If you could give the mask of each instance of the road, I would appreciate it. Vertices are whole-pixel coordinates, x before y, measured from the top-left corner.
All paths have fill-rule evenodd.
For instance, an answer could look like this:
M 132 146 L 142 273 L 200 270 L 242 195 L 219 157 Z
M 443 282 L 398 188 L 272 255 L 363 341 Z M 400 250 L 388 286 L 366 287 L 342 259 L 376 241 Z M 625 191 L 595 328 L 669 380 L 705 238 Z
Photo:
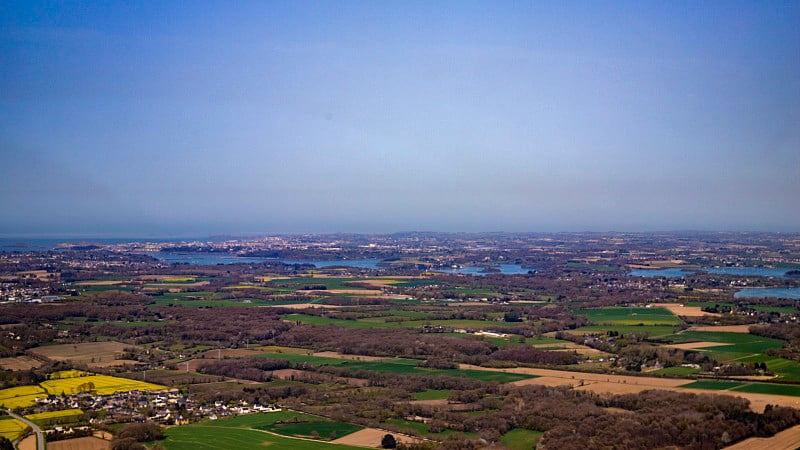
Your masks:
M 37 450 L 45 450 L 45 445 L 44 432 L 39 426 L 25 418 L 14 413 L 6 409 L 5 412 L 14 418 L 21 421 L 30 427 L 36 433 L 37 437 Z

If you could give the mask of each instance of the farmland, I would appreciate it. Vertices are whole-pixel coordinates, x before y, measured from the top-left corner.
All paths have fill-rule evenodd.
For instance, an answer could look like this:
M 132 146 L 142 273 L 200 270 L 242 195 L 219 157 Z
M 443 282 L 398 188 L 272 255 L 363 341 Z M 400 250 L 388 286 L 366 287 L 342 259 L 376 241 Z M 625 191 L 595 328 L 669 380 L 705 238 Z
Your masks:
M 736 286 L 790 286 L 795 280 L 739 277 L 731 274 L 687 273 L 683 278 L 627 276 L 628 267 L 647 261 L 653 268 L 679 260 L 700 268 L 721 239 L 729 244 L 718 251 L 727 258 L 740 247 L 716 235 L 711 244 L 688 237 L 658 242 L 635 236 L 459 237 L 416 235 L 411 239 L 373 236 L 349 248 L 338 236 L 317 246 L 305 242 L 267 261 L 205 266 L 163 263 L 108 250 L 102 271 L 95 252 L 17 257 L 12 275 L 34 265 L 62 274 L 19 280 L 45 293 L 48 278 L 64 282 L 50 286 L 63 296 L 52 305 L 1 304 L 0 361 L 10 369 L 1 373 L 0 403 L 26 409 L 21 413 L 50 428 L 59 421 L 99 422 L 119 438 L 126 423 L 167 425 L 165 448 L 346 448 L 357 445 L 376 446 L 387 431 L 403 439 L 454 448 L 562 448 L 570 438 L 625 448 L 625 423 L 659 445 L 680 448 L 690 444 L 665 431 L 678 427 L 718 449 L 724 441 L 773 432 L 800 420 L 782 408 L 800 406 L 800 336 L 796 336 L 795 304 L 781 299 L 734 299 Z M 310 261 L 324 248 L 339 249 L 333 258 L 370 259 L 361 253 L 383 252 L 380 267 L 347 267 L 307 270 L 308 266 L 280 263 L 308 251 Z M 470 275 L 443 272 L 450 267 L 502 267 L 506 265 L 537 269 L 509 275 L 488 270 Z M 762 247 L 748 247 L 747 258 L 767 247 L 769 259 L 793 252 L 769 240 Z M 163 390 L 169 391 L 100 396 L 117 392 Z M 237 255 L 256 247 L 237 246 Z M 34 407 L 35 398 L 52 397 Z M 381 247 L 382 238 L 396 243 Z

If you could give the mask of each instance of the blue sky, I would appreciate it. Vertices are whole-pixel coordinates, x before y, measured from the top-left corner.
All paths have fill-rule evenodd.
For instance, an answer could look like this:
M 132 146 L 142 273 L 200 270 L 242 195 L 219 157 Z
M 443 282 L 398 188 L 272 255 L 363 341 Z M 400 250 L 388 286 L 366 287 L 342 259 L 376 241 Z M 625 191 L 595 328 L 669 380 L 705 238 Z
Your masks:
M 236 2 L 23 2 L 2 2 L 0 16 L 0 234 L 168 235 L 261 232 L 519 231 L 760 230 L 800 231 L 800 2 L 794 2 Z

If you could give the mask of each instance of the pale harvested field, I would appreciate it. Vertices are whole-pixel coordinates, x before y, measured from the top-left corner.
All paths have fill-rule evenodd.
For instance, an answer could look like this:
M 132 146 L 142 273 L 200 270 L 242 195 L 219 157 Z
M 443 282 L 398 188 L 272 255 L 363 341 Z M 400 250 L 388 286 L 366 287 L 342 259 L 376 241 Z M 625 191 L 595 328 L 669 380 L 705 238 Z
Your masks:
M 600 394 L 635 393 L 652 389 L 670 390 L 676 392 L 701 394 L 726 395 L 741 397 L 749 400 L 751 409 L 756 412 L 763 412 L 766 405 L 771 404 L 796 408 L 800 408 L 800 397 L 729 391 L 694 389 L 678 387 L 692 382 L 692 380 L 649 377 L 639 377 L 619 375 L 587 373 L 528 368 L 494 369 L 462 364 L 459 368 L 466 369 L 496 371 L 537 375 L 541 377 L 558 378 L 569 380 L 577 385 L 583 379 L 584 385 L 578 389 L 587 390 Z M 518 385 L 536 384 L 539 378 L 516 381 L 512 384 Z M 547 379 L 542 383 L 554 383 L 552 379 Z
M 114 361 L 117 355 L 122 354 L 125 348 L 135 347 L 136 346 L 113 341 L 107 342 L 93 342 L 73 344 L 66 344 L 38 347 L 29 351 L 56 361 L 65 361 L 63 360 L 86 362 L 101 362 Z
M 48 450 L 106 450 L 111 449 L 110 442 L 94 437 L 83 437 L 78 438 L 52 442 L 47 443 Z
M 688 350 L 698 349 L 710 347 L 720 346 L 733 345 L 728 343 L 723 343 L 704 341 L 699 342 L 691 342 L 687 343 L 675 344 L 663 345 L 663 347 Z
M 321 352 L 313 353 L 313 356 L 317 356 L 334 358 L 347 359 L 361 361 L 375 361 L 388 359 L 385 357 L 377 357 L 371 356 L 353 355 L 343 354 L 336 352 L 328 351 L 326 352 Z
M 749 329 L 751 325 L 730 325 L 728 326 L 696 326 L 688 328 L 691 331 L 698 331 L 719 332 L 723 332 L 742 333 L 749 334 Z
M 17 447 L 20 450 L 36 450 L 37 446 L 36 434 L 32 434 L 25 438 L 20 441 Z
M 677 316 L 693 317 L 712 316 L 717 317 L 721 315 L 717 313 L 711 313 L 702 311 L 701 307 L 685 306 L 675 303 L 660 303 L 656 306 L 662 307 L 668 310 L 672 313 Z
M 18 356 L 20 357 L 0 358 L 0 368 L 7 370 L 16 371 L 29 370 L 33 368 L 39 368 L 42 364 L 41 362 L 28 356 Z
M 778 433 L 770 438 L 750 438 L 733 445 L 725 448 L 724 450 L 792 450 L 800 448 L 800 426 L 796 426 Z
M 331 443 L 355 446 L 381 448 L 381 439 L 387 434 L 392 434 L 398 443 L 406 444 L 423 442 L 423 440 L 418 438 L 413 437 L 385 430 L 369 428 L 364 429 L 335 440 Z

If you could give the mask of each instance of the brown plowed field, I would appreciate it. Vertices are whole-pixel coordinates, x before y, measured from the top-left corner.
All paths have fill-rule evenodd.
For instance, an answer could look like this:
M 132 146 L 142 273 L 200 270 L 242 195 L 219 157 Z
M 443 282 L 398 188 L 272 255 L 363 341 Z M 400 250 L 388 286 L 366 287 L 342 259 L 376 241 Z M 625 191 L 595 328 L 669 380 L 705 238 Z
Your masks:
M 17 448 L 20 450 L 37 450 L 37 439 L 35 434 L 31 434 L 25 438 L 20 441 Z
M 94 437 L 83 437 L 78 438 L 52 442 L 47 443 L 48 450 L 106 450 L 110 449 L 110 442 Z
M 29 370 L 33 368 L 39 368 L 42 364 L 41 362 L 28 356 L 18 356 L 20 357 L 4 358 L 0 358 L 0 368 L 7 370 L 16 371 Z
M 51 345 L 33 348 L 29 351 L 56 361 L 64 361 L 64 360 L 88 363 L 93 362 L 103 362 L 114 361 L 119 354 L 123 353 L 125 348 L 130 348 L 136 346 L 113 341 L 107 342 L 92 342 L 73 344 Z

